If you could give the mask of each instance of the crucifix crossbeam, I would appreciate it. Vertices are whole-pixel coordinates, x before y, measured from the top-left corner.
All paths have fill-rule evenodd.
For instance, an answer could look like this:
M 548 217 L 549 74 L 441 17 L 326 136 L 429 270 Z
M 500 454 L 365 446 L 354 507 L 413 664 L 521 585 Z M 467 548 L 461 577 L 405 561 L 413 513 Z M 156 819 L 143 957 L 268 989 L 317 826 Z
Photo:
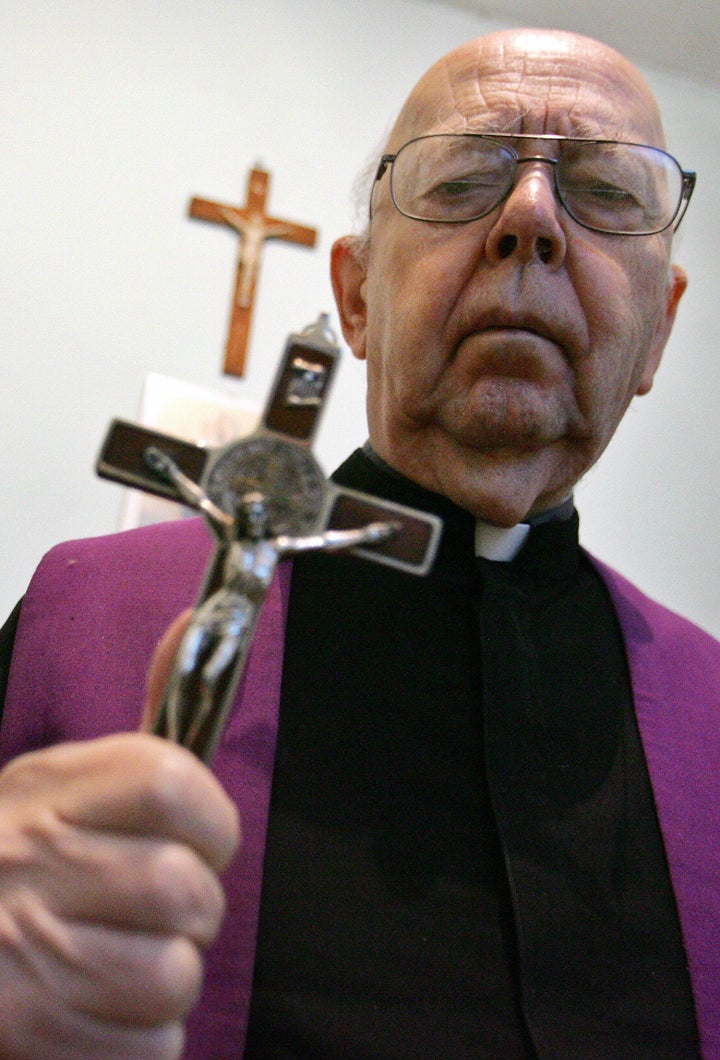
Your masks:
M 241 238 L 224 365 L 225 375 L 244 376 L 256 288 L 263 244 L 266 240 L 278 240 L 313 248 L 318 235 L 316 229 L 270 216 L 265 213 L 270 179 L 269 173 L 259 168 L 253 168 L 248 179 L 246 203 L 242 206 L 228 205 L 195 197 L 191 200 L 189 211 L 191 217 L 209 222 L 224 224 L 237 232 Z
M 289 337 L 260 426 L 251 434 L 213 451 L 124 421 L 113 421 L 96 464 L 99 476 L 192 506 L 200 511 L 217 543 L 190 624 L 178 653 L 155 732 L 182 744 L 208 762 L 220 738 L 248 654 L 256 620 L 278 562 L 301 551 L 344 549 L 413 574 L 426 574 L 433 562 L 442 527 L 438 517 L 328 482 L 310 450 L 340 353 L 324 313 L 315 324 Z

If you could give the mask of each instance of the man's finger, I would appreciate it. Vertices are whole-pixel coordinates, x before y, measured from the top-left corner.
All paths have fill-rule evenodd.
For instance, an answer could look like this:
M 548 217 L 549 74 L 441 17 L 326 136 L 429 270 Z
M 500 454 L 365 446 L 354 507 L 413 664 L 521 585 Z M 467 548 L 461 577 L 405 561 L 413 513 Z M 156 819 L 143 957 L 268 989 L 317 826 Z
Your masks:
M 16 813 L 21 829 L 25 818 L 34 822 L 35 833 L 46 831 L 44 842 L 53 843 L 56 825 L 73 825 L 85 829 L 174 841 L 191 847 L 216 873 L 225 869 L 239 842 L 239 822 L 236 808 L 212 773 L 190 752 L 163 739 L 143 734 L 123 733 L 85 742 L 64 744 L 18 757 L 3 770 L 0 797 L 6 800 L 6 813 Z M 34 809 L 45 799 L 48 804 L 38 823 Z
M 168 628 L 156 648 L 151 662 L 146 684 L 146 698 L 141 726 L 142 731 L 151 732 L 158 714 L 180 644 L 192 616 L 192 609 L 187 609 L 180 614 Z

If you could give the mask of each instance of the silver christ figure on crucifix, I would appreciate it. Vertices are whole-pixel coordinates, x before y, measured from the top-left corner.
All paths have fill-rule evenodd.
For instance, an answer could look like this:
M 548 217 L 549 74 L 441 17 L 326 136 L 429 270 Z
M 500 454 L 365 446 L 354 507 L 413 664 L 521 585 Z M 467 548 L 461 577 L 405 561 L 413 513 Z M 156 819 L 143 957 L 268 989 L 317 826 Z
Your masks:
M 260 427 L 249 436 L 212 451 L 132 424 L 113 421 L 96 466 L 101 476 L 182 502 L 202 513 L 216 545 L 196 606 L 176 656 L 155 731 L 191 749 L 208 762 L 220 739 L 250 648 L 257 618 L 280 560 L 308 550 L 344 550 L 418 574 L 426 573 L 433 561 L 442 526 L 436 517 L 338 486 L 326 479 L 310 449 L 340 352 L 323 313 L 316 323 L 288 340 Z
M 359 529 L 333 530 L 302 536 L 283 534 L 268 537 L 269 517 L 267 498 L 260 490 L 250 491 L 239 498 L 235 516 L 229 516 L 215 505 L 204 491 L 184 476 L 172 459 L 154 446 L 145 451 L 148 465 L 177 486 L 185 501 L 201 509 L 224 554 L 221 585 L 197 606 L 179 648 L 163 704 L 164 716 L 159 730 L 169 738 L 195 749 L 203 740 L 203 758 L 212 750 L 204 733 L 210 722 L 222 723 L 222 716 L 217 710 L 218 699 L 223 693 L 223 683 L 232 680 L 233 669 L 239 664 L 240 671 L 248 653 L 260 608 L 270 586 L 278 561 L 299 552 L 313 550 L 337 550 L 378 543 L 387 539 L 401 525 L 395 521 L 375 522 Z

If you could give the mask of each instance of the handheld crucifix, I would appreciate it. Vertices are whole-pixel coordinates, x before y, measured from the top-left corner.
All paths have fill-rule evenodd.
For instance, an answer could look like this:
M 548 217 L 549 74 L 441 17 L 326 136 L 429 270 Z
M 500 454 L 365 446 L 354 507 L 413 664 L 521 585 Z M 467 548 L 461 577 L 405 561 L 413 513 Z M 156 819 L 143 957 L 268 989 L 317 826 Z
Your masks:
M 269 173 L 259 168 L 253 168 L 248 181 L 246 203 L 240 207 L 222 204 L 195 197 L 191 200 L 189 211 L 191 217 L 210 222 L 226 224 L 240 235 L 241 239 L 224 365 L 225 374 L 244 376 L 256 286 L 258 277 L 262 247 L 265 241 L 274 239 L 314 248 L 317 236 L 315 229 L 272 217 L 265 213 L 270 177 Z
M 113 420 L 95 466 L 99 476 L 186 504 L 202 513 L 215 542 L 215 550 L 208 566 L 193 615 L 178 652 L 154 731 L 187 747 L 208 762 L 220 739 L 249 651 L 259 612 L 280 561 L 302 551 L 346 549 L 367 559 L 420 575 L 430 570 L 440 538 L 441 522 L 437 517 L 328 482 L 310 450 L 340 353 L 324 313 L 316 323 L 289 338 L 259 427 L 248 436 L 212 450 L 123 421 Z

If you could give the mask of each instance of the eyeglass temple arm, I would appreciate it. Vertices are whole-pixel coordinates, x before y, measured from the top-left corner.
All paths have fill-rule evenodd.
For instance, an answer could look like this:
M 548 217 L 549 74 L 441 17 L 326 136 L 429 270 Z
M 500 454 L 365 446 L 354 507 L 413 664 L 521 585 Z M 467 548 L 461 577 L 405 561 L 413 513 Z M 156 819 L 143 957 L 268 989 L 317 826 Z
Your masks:
M 680 209 L 673 225 L 673 232 L 677 230 L 688 208 L 693 191 L 695 187 L 697 176 L 695 172 L 691 171 L 682 171 L 682 176 L 683 180 Z
M 395 161 L 397 154 L 385 154 L 381 156 L 375 176 L 375 182 L 380 180 L 390 165 Z
M 395 160 L 397 154 L 385 154 L 381 156 L 373 182 L 370 198 L 368 205 L 369 216 L 372 220 L 372 210 L 375 186 L 382 178 L 389 167 Z

